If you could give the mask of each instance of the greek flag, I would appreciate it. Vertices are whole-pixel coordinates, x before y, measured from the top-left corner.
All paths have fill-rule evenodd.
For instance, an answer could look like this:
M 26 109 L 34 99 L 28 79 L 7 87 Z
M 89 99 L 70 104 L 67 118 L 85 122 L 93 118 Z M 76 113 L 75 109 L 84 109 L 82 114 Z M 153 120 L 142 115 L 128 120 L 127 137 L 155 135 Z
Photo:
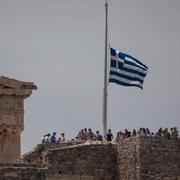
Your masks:
M 148 69 L 148 67 L 142 63 L 140 61 L 129 55 L 118 51 L 112 48 L 110 48 L 111 53 L 111 57 L 110 70 L 109 82 L 116 83 L 120 85 L 127 86 L 135 86 L 140 88 L 143 89 L 143 85 L 144 79 L 147 73 Z

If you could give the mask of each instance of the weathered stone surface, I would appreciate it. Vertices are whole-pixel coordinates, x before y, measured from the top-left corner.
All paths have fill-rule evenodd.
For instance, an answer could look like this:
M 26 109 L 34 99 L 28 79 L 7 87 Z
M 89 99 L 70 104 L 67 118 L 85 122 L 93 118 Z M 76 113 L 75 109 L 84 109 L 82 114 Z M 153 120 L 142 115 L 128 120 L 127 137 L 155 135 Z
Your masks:
M 48 171 L 47 169 L 48 176 L 55 174 L 64 175 L 75 176 L 88 176 L 85 178 L 92 178 L 92 176 L 94 180 L 107 180 L 116 179 L 116 166 L 117 154 L 116 149 L 117 151 L 116 145 L 110 144 L 94 145 L 90 144 L 92 145 L 79 145 L 68 147 L 58 149 L 50 150 L 48 153 Z
M 138 153 L 139 153 L 140 171 L 140 179 L 154 180 L 159 179 L 163 179 L 176 180 L 180 179 L 180 141 L 174 139 L 158 138 L 152 138 L 148 137 L 150 138 L 140 138 L 140 146 Z
M 117 158 L 117 169 L 118 179 L 127 180 L 134 180 L 138 179 L 140 167 L 139 156 L 139 138 L 128 138 L 130 139 L 125 139 L 119 142 L 117 150 L 118 153 Z
M 37 167 L 25 164 L 0 164 L 0 180 L 45 180 L 45 170 L 38 168 Z
M 118 173 L 119 179 L 128 180 L 166 180 L 164 179 L 171 180 L 176 180 L 180 179 L 180 145 L 178 140 L 172 139 L 161 138 L 153 137 L 137 137 L 135 138 L 131 138 L 121 141 L 118 145 Z
M 33 89 L 37 89 L 37 88 L 33 83 L 29 82 L 25 82 L 12 79 L 2 76 L 0 76 L 0 162 L 9 162 L 14 163 L 20 155 L 20 137 L 21 133 L 24 128 L 24 99 L 30 96 L 32 92 Z
M 27 153 L 22 156 L 21 157 L 20 161 L 24 163 L 29 163 L 37 165 L 39 167 L 47 167 L 47 155 L 49 150 L 51 150 L 59 148 L 66 147 L 74 145 L 77 145 L 81 143 L 68 142 L 67 143 L 63 143 L 51 144 L 52 143 L 46 144 L 38 144 L 33 151 Z
M 46 180 L 95 180 L 93 176 L 79 175 L 67 175 L 53 174 L 47 174 L 46 176 Z
M 64 180 L 69 179 L 76 180 L 82 179 L 86 180 L 90 179 L 97 180 L 180 180 L 180 141 L 175 139 L 171 139 L 152 137 L 136 137 L 122 140 L 116 145 L 109 145 L 105 144 L 97 145 L 93 144 L 87 145 L 81 145 L 69 146 L 62 148 L 56 148 L 62 145 L 54 145 L 50 144 L 45 148 L 47 153 L 46 156 L 46 166 L 47 170 L 46 177 L 47 180 Z M 35 155 L 32 159 L 35 161 L 36 157 Z
M 10 78 L 4 76 L 0 76 L 0 95 L 10 95 L 23 96 L 27 97 L 31 95 L 33 89 L 37 89 L 37 86 L 34 85 L 34 83 L 30 82 L 19 81 L 14 79 L 10 79 Z

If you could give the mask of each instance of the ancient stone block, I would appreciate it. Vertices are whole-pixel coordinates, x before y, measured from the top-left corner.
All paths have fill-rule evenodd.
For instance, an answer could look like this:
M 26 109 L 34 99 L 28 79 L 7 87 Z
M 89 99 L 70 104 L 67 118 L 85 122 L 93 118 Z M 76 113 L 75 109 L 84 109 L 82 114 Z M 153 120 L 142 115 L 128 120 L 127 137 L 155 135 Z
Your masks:
M 24 128 L 24 99 L 30 96 L 32 92 L 33 89 L 37 89 L 37 88 L 33 83 L 20 81 L 12 79 L 2 76 L 0 76 L 0 137 L 0 162 L 15 162 L 20 155 L 20 136 L 21 132 Z

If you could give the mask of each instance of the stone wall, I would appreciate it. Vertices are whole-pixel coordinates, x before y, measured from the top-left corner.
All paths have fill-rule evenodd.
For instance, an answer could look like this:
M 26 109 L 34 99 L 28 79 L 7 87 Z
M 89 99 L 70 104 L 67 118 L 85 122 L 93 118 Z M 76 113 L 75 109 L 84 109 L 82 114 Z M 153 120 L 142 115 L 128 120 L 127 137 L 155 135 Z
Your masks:
M 37 167 L 25 164 L 0 164 L 0 180 L 45 180 L 45 170 L 38 168 Z
M 44 144 L 38 144 L 33 151 L 29 152 L 25 154 L 20 158 L 20 162 L 25 163 L 35 164 L 37 166 L 43 168 L 43 167 L 47 167 L 47 153 L 50 149 L 51 150 L 59 148 L 66 147 L 74 145 L 77 145 L 81 143 L 66 142 L 68 143 L 62 143 L 50 144 L 52 143 Z
M 62 145 L 49 145 L 45 147 L 46 151 L 46 169 L 45 169 L 46 180 L 180 180 L 180 140 L 162 138 L 152 137 L 135 137 L 122 140 L 117 144 L 108 144 L 104 143 L 100 144 L 81 144 L 77 145 L 58 148 L 57 147 Z M 27 156 L 28 158 L 26 160 L 31 157 L 34 162 L 37 156 L 35 155 L 33 156 Z M 66 146 L 65 144 L 61 146 Z M 41 161 L 37 159 L 37 161 Z
M 47 174 L 46 176 L 46 180 L 94 180 L 95 179 L 94 176 L 82 175 L 68 175 L 54 174 Z
M 49 179 L 47 180 L 53 180 L 53 177 L 57 176 L 59 180 L 62 180 L 68 177 L 72 179 L 78 179 L 76 180 L 82 179 L 89 180 L 93 179 L 94 180 L 115 180 L 116 178 L 116 168 L 117 152 L 116 153 L 117 148 L 116 145 L 110 144 L 93 144 L 89 145 L 79 145 L 68 147 L 48 151 L 48 172 L 47 176 Z
M 117 169 L 118 179 L 123 180 L 135 180 L 139 178 L 140 163 L 139 154 L 139 147 L 140 143 L 139 142 L 139 138 L 128 138 L 130 139 L 125 139 L 121 141 L 118 143 L 117 152 L 118 152 L 117 159 Z
M 140 179 L 153 180 L 157 180 L 161 179 L 166 180 L 180 180 L 180 141 L 174 139 L 158 138 L 140 138 L 139 158 L 140 164 Z
M 119 141 L 117 152 L 118 150 L 118 169 L 117 173 L 120 180 L 180 180 L 180 143 L 178 140 L 162 138 L 152 137 L 138 137 L 126 139 L 120 142 Z

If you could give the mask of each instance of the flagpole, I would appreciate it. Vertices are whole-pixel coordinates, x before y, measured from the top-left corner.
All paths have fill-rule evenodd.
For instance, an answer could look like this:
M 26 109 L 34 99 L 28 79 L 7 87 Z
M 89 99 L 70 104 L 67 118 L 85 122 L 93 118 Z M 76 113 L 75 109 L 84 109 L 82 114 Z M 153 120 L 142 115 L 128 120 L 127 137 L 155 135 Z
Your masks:
M 108 34 L 108 0 L 106 0 L 105 7 L 105 19 L 106 17 L 105 22 L 105 62 L 104 66 L 105 64 L 104 69 L 104 81 L 103 96 L 103 132 L 104 138 L 107 133 L 107 94 L 108 96 L 107 89 L 107 51 L 108 43 L 107 45 L 108 36 L 107 38 Z

